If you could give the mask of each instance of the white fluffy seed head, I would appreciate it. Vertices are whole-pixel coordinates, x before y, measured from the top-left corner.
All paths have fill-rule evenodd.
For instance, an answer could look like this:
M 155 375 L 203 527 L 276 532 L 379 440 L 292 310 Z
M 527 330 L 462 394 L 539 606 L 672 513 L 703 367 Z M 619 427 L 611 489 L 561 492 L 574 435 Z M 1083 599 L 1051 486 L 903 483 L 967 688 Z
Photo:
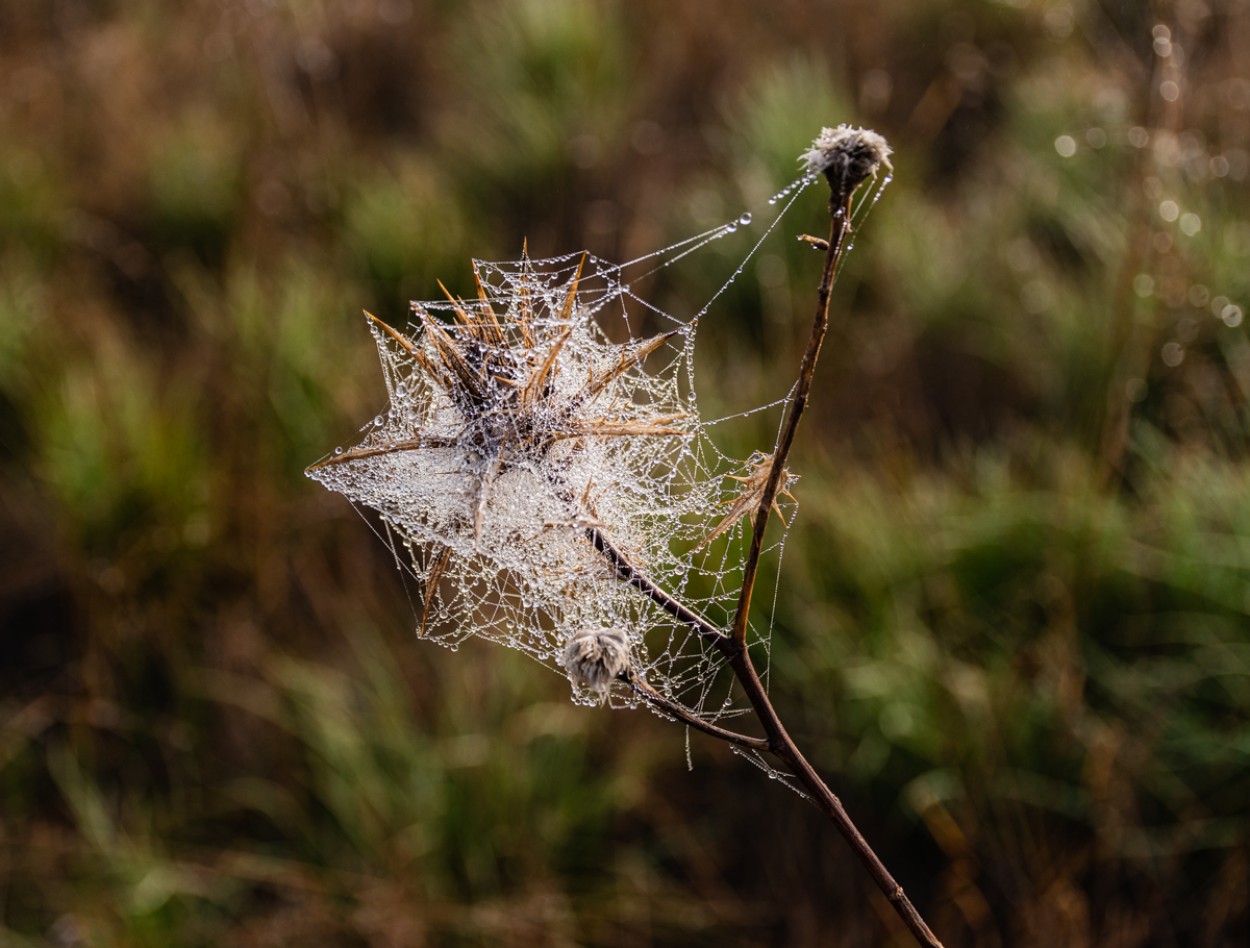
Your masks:
M 883 164 L 892 172 L 892 165 L 889 159 L 891 149 L 884 137 L 873 131 L 843 124 L 833 128 L 825 127 L 814 140 L 810 149 L 803 153 L 799 159 L 809 173 L 837 174 L 843 178 L 846 186 L 852 189 L 868 177 L 876 175 Z
M 605 697 L 611 684 L 629 665 L 628 639 L 624 630 L 617 628 L 582 629 L 573 634 L 566 645 L 563 654 L 563 664 L 571 679 L 576 685 L 598 693 L 601 697 Z

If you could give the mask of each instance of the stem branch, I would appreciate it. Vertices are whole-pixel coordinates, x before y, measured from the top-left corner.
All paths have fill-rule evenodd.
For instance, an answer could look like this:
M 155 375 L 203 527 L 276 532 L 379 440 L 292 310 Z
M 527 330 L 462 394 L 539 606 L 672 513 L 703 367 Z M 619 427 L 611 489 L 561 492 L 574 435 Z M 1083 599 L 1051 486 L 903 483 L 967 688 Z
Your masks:
M 704 720 L 681 704 L 666 697 L 633 671 L 626 672 L 626 679 L 633 690 L 652 706 L 695 729 L 729 743 L 748 749 L 759 751 L 770 751 L 770 744 L 767 739 L 749 736 L 725 729 Z
M 624 554 L 616 548 L 599 528 L 587 527 L 586 533 L 594 547 L 611 563 L 620 579 L 636 588 L 667 612 L 724 650 L 724 644 L 730 641 L 729 637 L 711 621 L 664 590 L 628 560 Z

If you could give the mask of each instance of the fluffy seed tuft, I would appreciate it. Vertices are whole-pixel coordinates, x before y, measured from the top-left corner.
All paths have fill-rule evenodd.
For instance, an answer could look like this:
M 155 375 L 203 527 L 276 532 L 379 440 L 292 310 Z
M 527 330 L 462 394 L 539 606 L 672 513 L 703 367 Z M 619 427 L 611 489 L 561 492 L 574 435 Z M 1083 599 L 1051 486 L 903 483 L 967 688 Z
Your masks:
M 803 153 L 799 159 L 810 173 L 823 173 L 830 177 L 839 176 L 847 189 L 853 189 L 868 177 L 876 175 L 883 164 L 892 172 L 892 165 L 889 159 L 891 149 L 884 137 L 873 131 L 843 124 L 833 128 L 825 127 L 814 140 L 810 149 Z
M 628 639 L 624 630 L 617 628 L 581 629 L 571 637 L 564 650 L 563 663 L 572 681 L 580 687 L 587 688 L 606 698 L 611 682 L 629 667 Z

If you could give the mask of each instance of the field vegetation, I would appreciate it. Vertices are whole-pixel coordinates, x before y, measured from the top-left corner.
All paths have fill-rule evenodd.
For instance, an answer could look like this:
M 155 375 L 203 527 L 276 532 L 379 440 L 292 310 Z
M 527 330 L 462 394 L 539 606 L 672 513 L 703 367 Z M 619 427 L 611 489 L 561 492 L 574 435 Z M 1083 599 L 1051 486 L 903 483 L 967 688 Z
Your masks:
M 795 159 L 823 124 L 868 124 L 894 144 L 896 178 L 872 214 L 835 289 L 831 333 L 793 461 L 801 512 L 788 539 L 772 651 L 771 694 L 783 718 L 947 945 L 1236 945 L 1250 937 L 1250 226 L 1250 11 L 1246 0 L 885 2 L 292 0 L 5 0 L 0 11 L 0 943 L 19 945 L 906 945 L 890 909 L 820 814 L 715 743 L 681 734 L 651 715 L 574 707 L 567 683 L 516 653 L 470 644 L 455 654 L 415 640 L 413 609 L 389 554 L 345 501 L 308 482 L 301 472 L 385 402 L 362 307 L 402 326 L 409 300 L 472 290 L 469 259 L 578 251 L 627 260 L 719 223 L 796 176 Z M 793 235 L 825 226 L 821 198 L 811 196 L 722 298 L 698 364 L 709 416 L 773 399 L 794 375 L 820 263 Z M 671 313 L 704 298 L 738 262 L 727 248 L 666 272 L 652 296 Z

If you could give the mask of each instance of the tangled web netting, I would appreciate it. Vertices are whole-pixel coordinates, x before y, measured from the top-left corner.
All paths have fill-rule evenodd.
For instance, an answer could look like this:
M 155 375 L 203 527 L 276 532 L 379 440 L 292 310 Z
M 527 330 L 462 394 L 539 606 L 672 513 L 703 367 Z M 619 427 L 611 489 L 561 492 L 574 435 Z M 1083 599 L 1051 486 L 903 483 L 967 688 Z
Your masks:
M 412 304 L 412 324 L 402 332 L 370 317 L 390 403 L 368 426 L 359 445 L 336 451 L 308 469 L 311 477 L 379 515 L 383 537 L 414 580 L 418 635 L 454 647 L 474 635 L 514 648 L 567 675 L 579 702 L 633 705 L 640 701 L 630 676 L 710 722 L 739 712 L 721 654 L 693 629 L 623 577 L 603 551 L 608 544 L 639 578 L 696 611 L 717 628 L 728 629 L 737 605 L 753 513 L 772 456 L 763 451 L 737 459 L 719 450 L 713 430 L 730 419 L 703 420 L 696 405 L 693 356 L 698 327 L 728 282 L 697 312 L 682 316 L 665 313 L 633 292 L 640 278 L 750 224 L 750 214 L 630 264 L 617 265 L 587 254 L 503 262 L 474 261 L 477 296 Z M 629 675 L 587 676 L 574 667 L 588 642 L 619 656 Z M 778 557 L 797 504 L 784 490 L 765 556 Z M 754 253 L 812 177 L 806 176 L 772 199 L 783 206 L 749 254 Z M 747 638 L 765 660 L 772 619 L 753 619 Z M 764 409 L 782 413 L 785 393 Z M 660 330 L 643 338 L 636 330 L 642 323 Z M 864 214 L 880 190 L 860 201 Z

